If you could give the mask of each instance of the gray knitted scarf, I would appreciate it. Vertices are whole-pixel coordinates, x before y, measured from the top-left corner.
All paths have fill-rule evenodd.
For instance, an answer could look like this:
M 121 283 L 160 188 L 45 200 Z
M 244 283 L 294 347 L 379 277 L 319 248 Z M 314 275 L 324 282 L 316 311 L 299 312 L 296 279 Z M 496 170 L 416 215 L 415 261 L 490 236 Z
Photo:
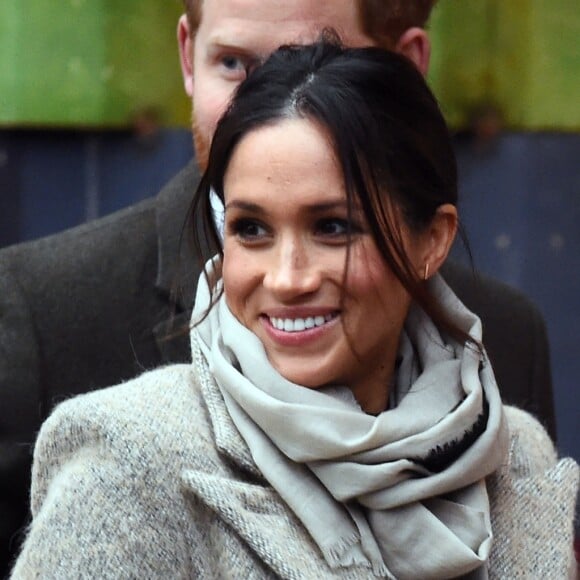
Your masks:
M 508 436 L 501 401 L 490 364 L 476 349 L 445 340 L 421 308 L 411 307 L 400 342 L 399 363 L 388 410 L 375 417 L 363 413 L 348 388 L 339 386 L 314 390 L 289 382 L 270 365 L 261 341 L 234 317 L 222 296 L 206 318 L 192 329 L 192 339 L 197 342 L 208 363 L 232 419 L 246 443 L 259 470 L 305 526 L 331 568 L 361 565 L 369 567 L 376 576 L 400 579 L 452 578 L 470 573 L 472 578 L 487 578 L 486 565 L 492 539 L 487 493 L 484 478 L 495 470 L 506 456 Z M 429 281 L 430 288 L 453 321 L 477 340 L 481 340 L 481 321 L 464 307 L 439 275 Z M 201 320 L 210 302 L 210 291 L 203 274 L 199 283 L 192 322 Z

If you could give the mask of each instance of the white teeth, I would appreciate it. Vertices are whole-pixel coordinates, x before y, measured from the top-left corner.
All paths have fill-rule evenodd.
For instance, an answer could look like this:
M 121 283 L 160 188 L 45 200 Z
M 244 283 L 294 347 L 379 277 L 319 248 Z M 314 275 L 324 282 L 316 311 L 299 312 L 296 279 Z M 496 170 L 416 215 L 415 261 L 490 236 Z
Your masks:
M 320 315 L 315 317 L 308 317 L 305 319 L 300 318 L 294 319 L 270 318 L 270 322 L 274 328 L 287 332 L 298 332 L 320 326 L 336 317 L 334 314 L 328 314 L 324 316 Z

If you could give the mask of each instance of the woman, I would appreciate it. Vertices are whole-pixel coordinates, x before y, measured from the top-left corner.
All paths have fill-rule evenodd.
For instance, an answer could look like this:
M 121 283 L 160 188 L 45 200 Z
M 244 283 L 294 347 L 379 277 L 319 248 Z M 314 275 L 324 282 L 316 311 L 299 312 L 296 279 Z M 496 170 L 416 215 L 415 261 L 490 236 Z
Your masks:
M 437 272 L 447 255 L 457 228 L 455 163 L 443 118 L 419 73 L 401 57 L 376 49 L 343 49 L 330 41 L 308 47 L 280 49 L 242 85 L 216 130 L 208 166 L 192 208 L 205 216 L 205 233 L 218 251 L 199 283 L 191 333 L 193 364 L 166 367 L 106 391 L 85 395 L 61 405 L 44 426 L 36 448 L 32 499 L 33 523 L 13 577 L 298 578 L 410 578 L 565 577 L 571 565 L 572 518 L 578 471 L 571 459 L 558 462 L 548 437 L 535 420 L 519 410 L 503 408 L 483 347 L 480 322 L 452 294 Z M 225 204 L 224 232 L 215 227 L 212 195 Z

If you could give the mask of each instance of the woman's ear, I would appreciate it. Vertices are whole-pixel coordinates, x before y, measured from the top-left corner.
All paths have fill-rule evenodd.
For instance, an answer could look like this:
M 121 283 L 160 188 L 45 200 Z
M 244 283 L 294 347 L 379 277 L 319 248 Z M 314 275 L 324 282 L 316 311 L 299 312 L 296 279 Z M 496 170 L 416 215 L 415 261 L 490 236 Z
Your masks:
M 188 20 L 185 14 L 183 14 L 178 21 L 177 34 L 181 67 L 185 91 L 189 97 L 193 97 L 193 41 L 190 33 Z
M 413 27 L 406 30 L 400 37 L 395 46 L 396 52 L 402 54 L 411 60 L 422 74 L 426 76 L 428 71 L 431 51 L 429 38 L 425 30 L 418 27 Z
M 427 279 L 437 272 L 447 257 L 456 235 L 458 224 L 458 216 L 456 207 L 451 204 L 442 204 L 437 210 L 429 226 L 424 234 L 424 240 L 423 263 L 418 265 L 420 270 L 419 274 L 421 278 Z

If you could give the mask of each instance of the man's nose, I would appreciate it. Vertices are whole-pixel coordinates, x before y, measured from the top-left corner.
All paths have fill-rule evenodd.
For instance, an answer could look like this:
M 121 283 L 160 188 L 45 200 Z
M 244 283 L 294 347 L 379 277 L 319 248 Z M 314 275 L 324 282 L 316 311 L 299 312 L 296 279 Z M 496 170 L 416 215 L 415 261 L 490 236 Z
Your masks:
M 264 286 L 276 294 L 280 300 L 288 300 L 315 292 L 319 288 L 321 280 L 320 271 L 307 244 L 293 236 L 291 239 L 282 240 L 273 248 L 271 261 L 264 278 Z

